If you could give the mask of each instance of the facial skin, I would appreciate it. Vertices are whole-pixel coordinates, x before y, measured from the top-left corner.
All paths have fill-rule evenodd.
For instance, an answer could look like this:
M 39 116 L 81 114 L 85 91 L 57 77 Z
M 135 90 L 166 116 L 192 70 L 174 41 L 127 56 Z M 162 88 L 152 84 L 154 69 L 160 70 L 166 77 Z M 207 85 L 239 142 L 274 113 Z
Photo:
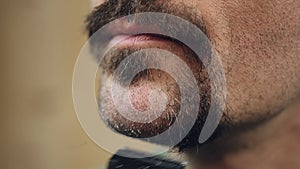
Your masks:
M 131 3 L 139 9 L 139 5 L 146 4 L 149 8 L 140 7 L 140 12 L 161 8 L 168 13 L 182 17 L 197 25 L 204 25 L 196 22 L 204 22 L 206 34 L 220 57 L 225 72 L 227 91 L 226 108 L 219 128 L 216 132 L 218 135 L 215 142 L 225 143 L 227 137 L 238 138 L 241 134 L 266 125 L 277 117 L 285 113 L 288 107 L 296 102 L 300 93 L 300 0 L 256 0 L 250 1 L 234 0 L 230 1 L 216 0 L 205 1 L 201 0 L 188 0 L 182 1 L 178 0 L 166 1 L 162 0 L 152 1 L 146 1 L 108 1 L 118 7 Z M 119 132 L 134 137 L 141 137 L 159 133 L 169 127 L 164 116 L 153 123 L 147 124 L 148 127 L 127 121 L 120 116 L 114 109 L 108 87 L 113 81 L 112 75 L 104 72 L 102 76 L 102 85 L 104 86 L 100 92 L 100 98 L 106 98 L 102 106 L 105 118 L 112 127 L 123 125 Z M 162 73 L 162 76 L 158 77 L 159 70 L 152 70 L 151 81 L 145 81 L 146 75 L 141 76 L 133 86 L 132 90 L 134 94 L 146 84 L 160 89 L 167 94 L 169 100 L 175 99 L 178 95 L 174 80 L 166 74 Z M 184 60 L 192 68 L 194 76 L 201 67 L 201 62 L 192 60 L 193 54 L 186 47 L 175 42 L 162 42 L 150 41 L 145 47 L 161 47 L 166 50 L 170 49 Z M 199 129 L 203 123 L 204 116 L 207 110 L 207 106 L 200 106 L 199 112 L 200 116 L 196 130 L 189 139 L 193 141 L 194 137 L 198 139 Z M 200 83 L 203 87 L 200 93 L 202 98 L 209 98 L 209 82 L 204 80 Z M 113 11 L 113 5 L 109 6 L 107 2 L 101 3 L 99 0 L 100 7 L 96 9 L 101 11 L 101 7 L 105 6 L 107 15 L 112 14 L 107 11 Z M 140 130 L 146 134 L 131 135 L 126 133 L 125 129 Z M 182 149 L 195 149 L 196 144 L 190 143 L 186 145 L 180 145 Z M 97 27 L 89 22 L 88 27 L 90 34 L 94 33 Z M 208 77 L 204 69 L 197 82 Z M 142 108 L 148 100 L 141 100 L 136 107 Z M 130 50 L 138 50 L 142 46 L 131 45 Z M 179 109 L 175 107 L 167 107 L 166 112 Z M 126 52 L 119 51 L 119 55 L 126 55 Z M 124 7 L 124 15 L 130 7 Z M 167 87 L 171 88 L 171 92 L 167 92 Z M 207 144 L 214 144 L 214 141 Z M 94 15 L 90 15 L 90 20 Z M 144 97 L 136 97 L 139 99 Z

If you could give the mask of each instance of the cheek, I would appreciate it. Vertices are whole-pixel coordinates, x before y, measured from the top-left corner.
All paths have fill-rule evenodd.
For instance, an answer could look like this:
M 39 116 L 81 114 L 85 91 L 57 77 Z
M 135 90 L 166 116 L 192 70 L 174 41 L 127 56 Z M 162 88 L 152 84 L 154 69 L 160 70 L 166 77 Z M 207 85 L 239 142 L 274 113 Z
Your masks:
M 290 44 L 291 36 L 290 34 L 292 29 L 291 23 L 285 23 L 289 17 L 281 7 L 282 6 L 275 5 L 270 1 L 261 1 L 251 5 L 245 1 L 244 2 L 236 0 L 237 3 L 226 3 L 223 12 L 228 22 L 229 35 L 222 32 L 214 31 L 216 35 L 212 37 L 216 47 L 221 54 L 221 58 L 226 74 L 227 87 L 228 91 L 227 100 L 227 112 L 232 119 L 237 121 L 242 120 L 247 121 L 267 117 L 276 113 L 282 109 L 295 98 L 299 91 L 299 59 L 299 55 L 295 55 L 296 51 L 292 52 L 295 48 Z
M 254 119 L 276 113 L 286 106 L 296 95 L 298 92 L 299 84 L 297 88 L 295 85 L 299 79 L 295 78 L 296 66 L 297 62 L 290 60 L 284 56 L 269 51 L 262 52 L 257 49 L 255 52 L 245 49 L 245 53 L 241 53 L 237 58 L 234 64 L 226 76 L 228 92 L 227 104 L 231 110 L 232 116 L 237 116 L 244 119 L 252 118 Z

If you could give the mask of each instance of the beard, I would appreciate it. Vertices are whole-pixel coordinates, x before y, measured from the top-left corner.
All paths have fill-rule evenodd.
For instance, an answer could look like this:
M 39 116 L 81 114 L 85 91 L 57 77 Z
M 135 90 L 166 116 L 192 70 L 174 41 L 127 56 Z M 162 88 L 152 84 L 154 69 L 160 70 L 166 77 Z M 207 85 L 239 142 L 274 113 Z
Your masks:
M 167 37 L 162 37 L 168 40 L 163 43 L 151 43 L 146 46 L 137 46 L 115 47 L 108 51 L 100 64 L 100 86 L 98 103 L 102 119 L 115 131 L 124 135 L 163 145 L 173 146 L 172 137 L 179 137 L 180 142 L 174 146 L 180 150 L 188 150 L 200 146 L 199 137 L 209 112 L 211 105 L 211 81 L 208 74 L 207 68 L 192 50 L 184 44 L 177 40 Z M 192 12 L 179 13 L 186 10 L 187 6 L 172 6 L 155 0 L 151 1 L 137 0 L 139 1 L 121 0 L 119 1 L 108 1 L 96 9 L 87 19 L 87 27 L 91 38 L 90 42 L 96 57 L 98 52 L 102 52 L 105 42 L 111 38 L 109 34 L 100 39 L 93 36 L 97 31 L 108 23 L 127 15 L 142 12 L 156 12 L 171 13 L 189 21 L 201 29 L 204 34 L 207 33 L 203 19 L 198 15 Z M 182 102 L 189 102 L 189 98 L 181 98 L 182 94 L 176 80 L 168 73 L 158 69 L 149 69 L 138 72 L 132 80 L 125 74 L 114 75 L 117 69 L 124 70 L 129 64 L 121 64 L 128 56 L 133 55 L 135 59 L 130 62 L 130 71 L 134 72 L 140 67 L 151 64 L 169 68 L 180 79 L 183 81 L 188 78 L 185 72 L 179 72 L 181 65 L 174 64 L 171 56 L 151 51 L 144 51 L 145 48 L 159 48 L 171 52 L 177 56 L 188 66 L 196 80 L 198 90 L 194 95 L 199 94 L 200 101 L 198 105 L 191 105 L 181 112 Z M 125 116 L 119 112 L 115 104 L 111 88 L 112 84 L 116 84 L 123 87 L 128 83 L 128 88 L 133 106 L 141 112 L 149 110 L 147 116 L 157 117 L 154 120 L 142 123 L 137 120 L 137 117 L 141 118 L 142 113 L 126 112 Z M 163 111 L 159 116 L 155 116 L 159 106 L 149 109 L 149 101 L 147 92 L 148 88 L 150 90 L 154 89 L 162 92 L 167 100 Z M 231 121 L 225 113 L 217 129 L 206 143 L 210 143 L 216 139 L 221 137 L 225 130 L 231 127 Z M 189 29 L 178 23 L 175 27 L 168 27 L 166 31 L 171 32 L 175 35 L 180 31 L 185 30 L 186 34 L 185 39 L 202 39 L 201 35 L 193 34 L 189 34 Z M 199 47 L 204 58 L 209 63 L 212 56 L 210 43 L 206 40 L 203 40 Z M 177 132 L 173 133 L 168 133 L 169 130 L 179 118 L 179 112 L 183 114 L 184 119 L 179 119 L 180 121 Z M 158 24 L 164 24 L 165 20 L 146 18 L 148 24 L 154 23 Z M 166 139 L 160 140 L 150 139 L 165 132 L 167 132 Z M 181 133 L 181 130 L 195 121 L 187 134 Z M 190 84 L 185 84 L 182 88 L 187 91 L 191 90 L 194 86 Z M 190 112 L 197 106 L 197 113 L 195 117 Z M 154 101 L 159 103 L 163 101 L 160 97 L 155 97 Z M 139 24 L 143 24 L 137 17 L 132 22 Z M 165 59 L 158 61 L 153 59 L 159 55 Z M 137 51 L 142 57 L 134 56 Z M 193 94 L 189 95 L 192 99 Z
M 194 108 L 192 104 L 185 110 L 181 112 L 181 103 L 188 102 L 190 98 L 181 97 L 181 91 L 176 80 L 168 73 L 158 69 L 147 69 L 136 74 L 132 80 L 125 73 L 117 75 L 115 73 L 117 68 L 121 70 L 130 69 L 129 72 L 135 72 L 136 69 L 145 65 L 161 65 L 161 67 L 165 67 L 169 66 L 171 72 L 176 73 L 177 78 L 185 82 L 188 78 L 185 72 L 179 71 L 181 65 L 175 64 L 171 55 L 166 54 L 162 56 L 160 52 L 155 51 L 146 51 L 142 49 L 138 49 L 133 46 L 126 49 L 121 49 L 115 48 L 108 52 L 100 66 L 101 70 L 101 74 L 99 96 L 99 102 L 100 112 L 103 120 L 114 130 L 129 137 L 140 138 L 150 142 L 167 145 L 172 137 L 180 137 L 180 129 L 178 129 L 179 135 L 169 132 L 164 140 L 151 140 L 151 137 L 161 134 L 169 129 L 178 118 L 179 113 L 182 113 L 185 118 L 180 120 L 179 125 L 183 128 L 193 122 L 197 118 L 196 122 L 186 137 L 185 135 L 179 140 L 183 140 L 175 146 L 181 149 L 197 146 L 198 142 L 199 134 L 204 123 L 210 107 L 210 95 L 211 93 L 210 80 L 203 64 L 192 51 L 182 44 L 178 44 L 171 42 L 163 49 L 166 50 L 171 46 L 173 53 L 185 62 L 192 72 L 196 80 L 201 102 L 197 105 L 198 109 L 196 118 L 190 114 Z M 128 114 L 120 114 L 113 99 L 111 87 L 115 83 L 124 88 L 126 83 L 130 84 L 128 89 L 134 98 L 136 94 L 136 100 L 131 99 L 135 108 L 139 110 L 139 113 L 128 112 Z M 144 92 L 148 88 L 155 89 L 161 91 L 166 97 L 166 105 L 163 111 L 159 117 L 156 116 L 155 120 L 144 123 L 138 122 L 134 117 L 142 116 L 154 116 L 158 112 L 157 107 L 150 109 L 149 104 L 149 100 Z M 120 64 L 127 56 L 131 56 L 135 59 L 130 61 L 130 67 L 127 63 Z M 187 84 L 182 86 L 183 90 L 190 91 L 194 86 Z M 155 97 L 151 102 L 162 102 L 162 97 Z M 164 58 L 156 62 L 154 57 Z M 143 115 L 141 112 L 149 109 L 148 113 Z M 136 55 L 142 55 L 140 58 Z

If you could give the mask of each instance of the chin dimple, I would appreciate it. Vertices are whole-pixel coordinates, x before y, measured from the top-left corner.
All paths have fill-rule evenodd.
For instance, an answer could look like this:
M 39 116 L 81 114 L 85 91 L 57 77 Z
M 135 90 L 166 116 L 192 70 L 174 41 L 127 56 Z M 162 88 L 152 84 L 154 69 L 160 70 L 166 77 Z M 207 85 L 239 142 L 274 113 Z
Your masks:
M 150 109 L 151 104 L 149 98 L 150 91 L 153 87 L 150 86 L 150 85 L 144 84 L 146 85 L 131 87 L 129 93 L 130 101 L 133 106 L 137 111 L 144 112 Z

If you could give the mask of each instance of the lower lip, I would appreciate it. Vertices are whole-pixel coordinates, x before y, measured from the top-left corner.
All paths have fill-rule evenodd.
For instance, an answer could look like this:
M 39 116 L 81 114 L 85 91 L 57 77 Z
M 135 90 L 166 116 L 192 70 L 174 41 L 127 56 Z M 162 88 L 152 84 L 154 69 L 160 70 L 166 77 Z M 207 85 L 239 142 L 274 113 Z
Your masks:
M 125 35 L 120 35 L 115 37 L 110 41 L 110 45 L 108 46 L 114 46 L 123 47 L 137 45 L 144 45 L 148 43 L 149 42 L 160 42 L 169 41 L 166 39 L 161 37 L 150 35 L 137 35 L 133 36 Z

